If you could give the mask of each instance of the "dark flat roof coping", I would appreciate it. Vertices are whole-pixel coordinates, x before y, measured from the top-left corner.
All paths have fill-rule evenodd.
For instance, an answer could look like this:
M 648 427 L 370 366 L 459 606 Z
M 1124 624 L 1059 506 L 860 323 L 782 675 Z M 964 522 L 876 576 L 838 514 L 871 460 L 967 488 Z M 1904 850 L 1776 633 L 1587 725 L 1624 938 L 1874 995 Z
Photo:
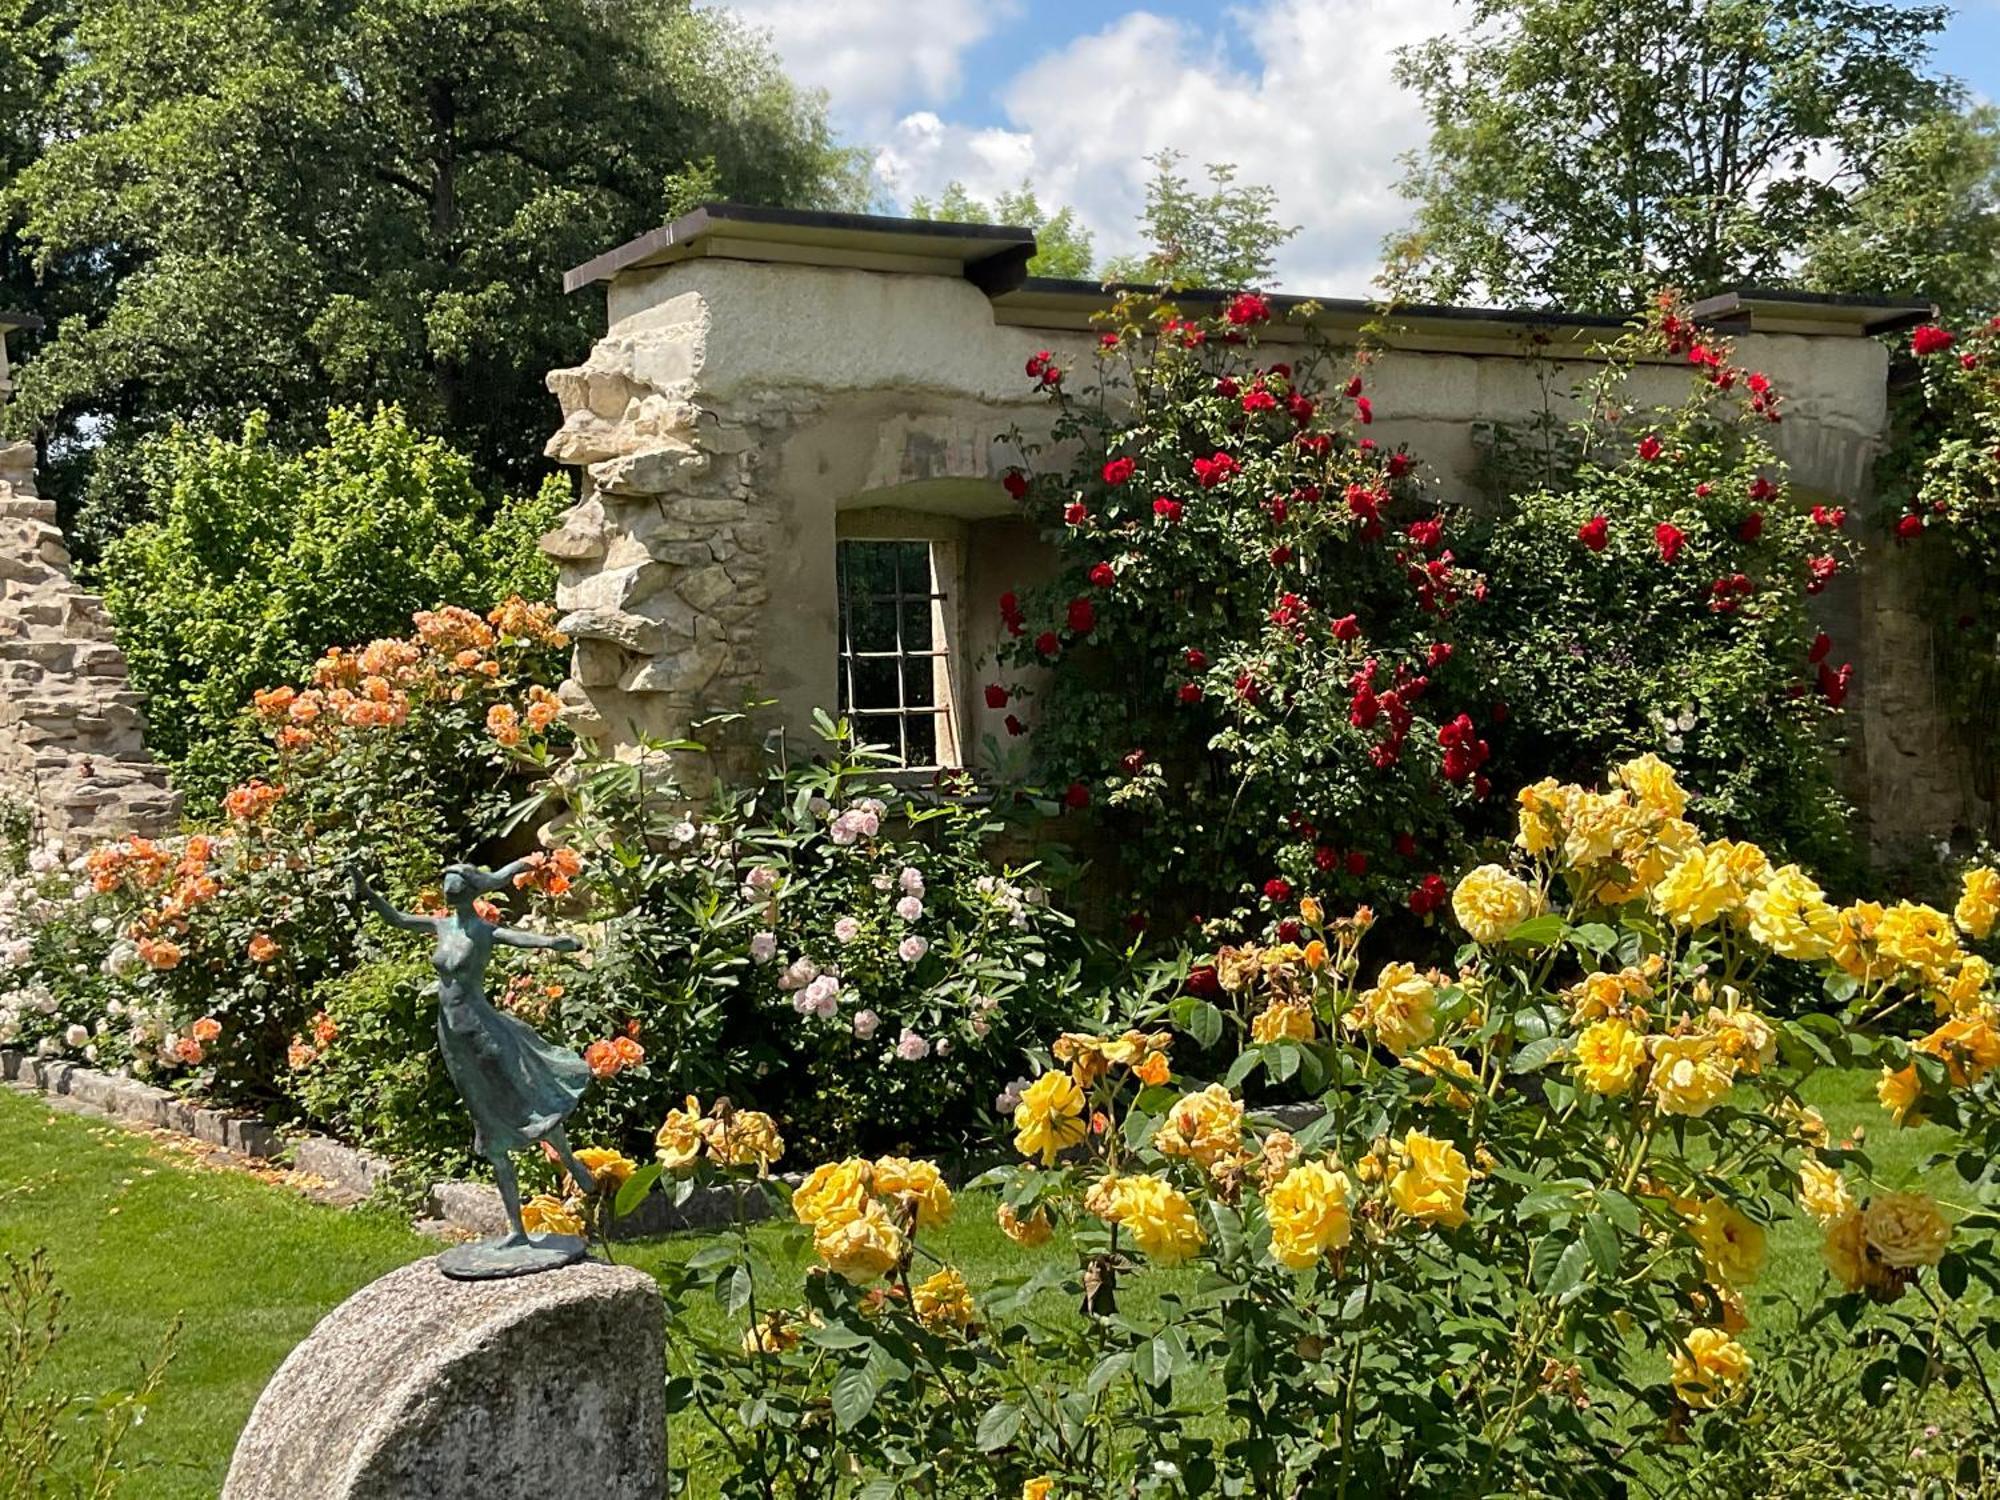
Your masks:
M 1068 323 L 1107 303 L 1110 294 L 1102 283 L 1028 276 L 1025 267 L 1037 248 L 1033 230 L 1017 226 L 957 223 L 845 212 L 786 209 L 721 201 L 703 206 L 566 271 L 563 285 L 571 292 L 629 271 L 707 255 L 912 274 L 954 275 L 973 282 L 1017 322 L 1041 312 Z M 1716 328 L 1863 337 L 1908 328 L 1930 317 L 1930 307 L 1912 300 L 1739 287 L 1702 298 L 1689 305 L 1694 317 Z M 1386 304 L 1361 298 L 1268 294 L 1275 311 L 1288 312 L 1310 301 L 1340 322 L 1384 319 L 1496 329 L 1617 329 L 1630 320 L 1618 316 L 1540 308 Z M 1212 289 L 1189 289 L 1173 293 L 1176 302 L 1219 302 L 1232 293 Z
M 26 313 L 0 309 L 0 329 L 16 329 L 33 331 L 42 329 L 45 323 L 40 317 Z

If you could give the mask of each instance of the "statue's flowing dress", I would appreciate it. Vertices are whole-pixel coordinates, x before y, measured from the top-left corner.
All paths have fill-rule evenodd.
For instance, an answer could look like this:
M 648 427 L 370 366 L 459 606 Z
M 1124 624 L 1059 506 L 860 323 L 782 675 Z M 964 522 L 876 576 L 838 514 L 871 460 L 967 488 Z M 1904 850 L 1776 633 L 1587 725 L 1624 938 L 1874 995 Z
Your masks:
M 520 1019 L 499 1011 L 483 997 L 483 980 L 492 945 L 492 926 L 475 916 L 462 922 L 452 918 L 439 919 L 433 963 L 438 975 L 438 1035 L 447 1071 L 474 1118 L 477 1132 L 476 1154 L 523 1149 L 544 1137 L 573 1111 L 590 1079 L 589 1068 L 577 1053 L 551 1044 Z

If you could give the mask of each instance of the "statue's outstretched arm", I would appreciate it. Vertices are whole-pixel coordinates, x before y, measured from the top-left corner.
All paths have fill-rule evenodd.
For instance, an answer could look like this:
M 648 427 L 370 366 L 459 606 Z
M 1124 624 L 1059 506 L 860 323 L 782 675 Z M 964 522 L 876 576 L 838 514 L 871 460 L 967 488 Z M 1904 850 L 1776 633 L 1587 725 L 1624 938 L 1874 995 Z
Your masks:
M 535 868 L 535 856 L 525 856 L 490 872 L 487 878 L 491 883 L 490 889 L 503 890 L 511 888 L 515 877 Z
M 494 940 L 509 946 L 531 949 L 546 949 L 569 952 L 581 951 L 584 945 L 579 939 L 569 935 L 544 934 L 506 927 L 496 927 L 493 933 Z
M 370 908 L 385 921 L 402 930 L 427 933 L 435 931 L 434 918 L 400 912 L 389 903 L 357 872 L 354 876 L 355 891 Z

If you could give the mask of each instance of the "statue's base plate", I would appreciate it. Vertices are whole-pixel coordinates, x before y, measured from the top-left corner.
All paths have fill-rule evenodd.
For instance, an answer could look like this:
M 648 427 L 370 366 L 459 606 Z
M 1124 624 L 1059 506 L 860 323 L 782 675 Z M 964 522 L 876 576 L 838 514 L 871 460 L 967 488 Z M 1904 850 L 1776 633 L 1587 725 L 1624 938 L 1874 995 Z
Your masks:
M 452 1247 L 437 1256 L 438 1269 L 449 1278 L 459 1280 L 483 1280 L 513 1278 L 557 1269 L 585 1260 L 588 1249 L 584 1240 L 573 1235 L 531 1235 L 526 1243 L 510 1243 L 499 1239 Z

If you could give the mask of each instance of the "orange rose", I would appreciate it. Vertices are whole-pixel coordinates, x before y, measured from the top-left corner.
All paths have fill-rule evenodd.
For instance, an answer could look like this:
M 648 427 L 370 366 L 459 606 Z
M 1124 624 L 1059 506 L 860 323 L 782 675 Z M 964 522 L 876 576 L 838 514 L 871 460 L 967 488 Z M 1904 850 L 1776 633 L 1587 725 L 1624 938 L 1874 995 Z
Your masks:
M 213 1017 L 205 1016 L 195 1021 L 190 1029 L 192 1035 L 198 1042 L 207 1043 L 215 1041 L 223 1033 L 221 1023 Z
M 607 1040 L 598 1040 L 588 1044 L 583 1055 L 587 1066 L 595 1078 L 607 1078 L 614 1076 L 623 1065 L 614 1043 Z
M 257 933 L 248 943 L 247 954 L 252 961 L 260 964 L 268 962 L 280 952 L 280 945 L 266 933 Z
M 614 1038 L 611 1044 L 616 1057 L 621 1066 L 635 1066 L 644 1062 L 646 1054 L 641 1044 L 629 1035 L 622 1035 Z

